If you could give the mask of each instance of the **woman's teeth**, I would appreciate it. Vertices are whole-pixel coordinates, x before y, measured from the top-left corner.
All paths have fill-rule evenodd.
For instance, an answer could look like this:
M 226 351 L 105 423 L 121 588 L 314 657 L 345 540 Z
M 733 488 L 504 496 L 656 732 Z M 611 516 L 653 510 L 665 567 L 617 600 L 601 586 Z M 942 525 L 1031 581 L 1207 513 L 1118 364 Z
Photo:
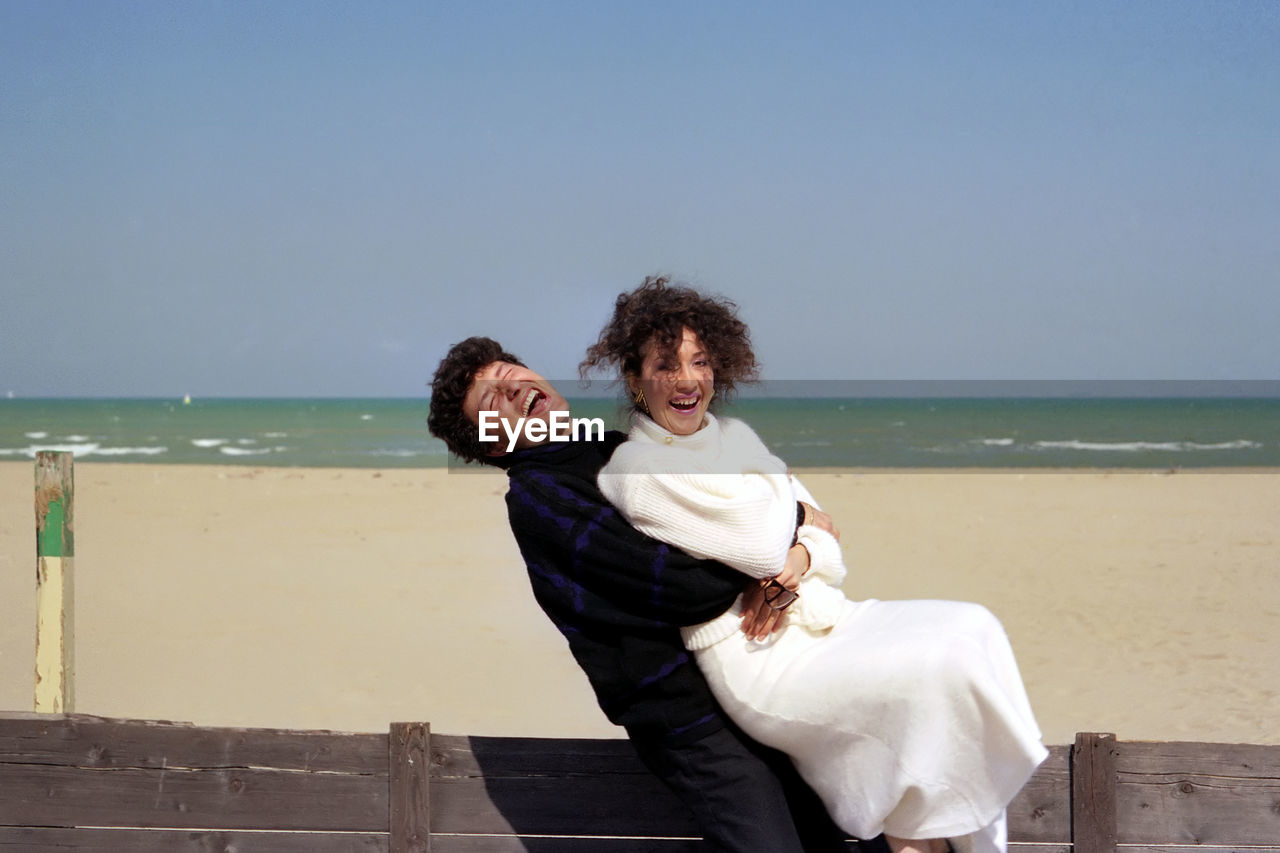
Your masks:
M 676 400 L 670 400 L 670 406 L 682 412 L 689 412 L 695 409 L 699 401 L 697 397 L 692 399 Z
M 527 417 L 539 398 L 543 396 L 537 389 L 531 389 L 524 400 L 524 404 L 522 408 L 522 415 Z

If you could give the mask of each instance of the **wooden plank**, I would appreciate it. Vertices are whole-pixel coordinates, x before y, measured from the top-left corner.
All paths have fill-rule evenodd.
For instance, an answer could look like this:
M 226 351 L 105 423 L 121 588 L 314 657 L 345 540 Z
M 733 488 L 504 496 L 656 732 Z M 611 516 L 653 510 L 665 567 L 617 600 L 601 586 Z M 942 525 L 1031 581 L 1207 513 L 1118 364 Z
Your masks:
M 595 739 L 517 737 L 491 737 L 433 734 L 431 744 L 433 756 L 432 775 L 439 778 L 454 776 L 474 776 L 486 772 L 500 774 L 535 774 L 543 772 L 585 775 L 647 773 L 628 740 L 607 738 Z
M 1072 833 L 1075 853 L 1116 853 L 1116 785 L 1115 766 L 1116 744 L 1114 734 L 1078 733 L 1072 752 L 1071 768 L 1072 776 Z
M 199 727 L 179 723 L 107 719 L 86 715 L 0 714 L 0 763 L 45 764 L 99 769 L 224 768 L 270 767 L 278 769 L 386 777 L 387 735 L 289 730 Z
M 45 853 L 49 851 L 74 851 L 78 853 L 196 853 L 215 851 L 231 851 L 259 853 L 388 853 L 386 835 L 231 832 L 198 832 L 183 830 L 55 829 L 38 828 L 16 829 L 0 827 L 0 850 L 4 853 Z
M 466 737 L 433 735 L 431 745 L 431 833 L 479 833 L 533 835 L 644 836 L 695 836 L 699 835 L 685 806 L 641 764 L 628 742 L 613 740 Z
M 705 853 L 700 840 L 673 839 L 565 838 L 523 838 L 515 836 L 434 836 L 433 841 L 433 853 Z
M 1280 850 L 1280 842 L 1259 846 L 1242 844 L 1238 845 L 1198 845 L 1190 847 L 1186 845 L 1153 845 L 1149 844 L 1129 845 L 1124 846 L 1124 853 L 1273 853 Z
M 39 451 L 36 457 L 34 489 L 37 558 L 34 708 L 37 712 L 52 713 L 70 712 L 74 706 L 74 590 L 73 455 L 66 452 Z
M 366 776 L 248 768 L 214 769 L 181 768 L 97 770 L 46 765 L 0 764 L 0 825 L 68 827 L 76 825 L 211 829 L 387 831 L 387 780 Z
M 55 850 L 73 853 L 208 853 L 212 851 L 235 851 L 239 853 L 388 853 L 387 835 L 298 833 L 208 832 L 181 830 L 8 828 L 0 826 L 0 852 L 5 853 L 50 853 Z
M 684 807 L 639 761 L 628 741 L 612 739 L 554 739 L 475 737 L 432 734 L 432 832 L 612 835 L 694 835 L 698 832 Z M 1063 846 L 1070 843 L 1070 798 L 1069 747 L 1057 746 L 1009 808 L 1011 840 Z M 634 803 L 644 803 L 644 809 L 634 809 Z
M 430 763 L 429 750 L 430 736 L 429 725 L 425 723 L 396 723 L 391 726 L 389 733 L 389 817 L 391 853 L 429 853 L 431 848 L 429 783 Z
M 1008 835 L 1010 842 L 1064 846 L 1071 844 L 1071 799 L 1070 748 L 1065 746 L 1052 746 L 1048 757 L 1008 807 Z
M 543 837 L 525 838 L 514 836 L 436 836 L 433 840 L 433 853 L 705 853 L 706 848 L 700 840 L 671 838 L 571 838 L 567 837 L 547 838 Z M 1070 853 L 1056 848 L 1052 850 L 1025 851 L 1025 853 Z M 860 849 L 857 843 L 852 841 L 848 843 L 848 853 L 859 853 Z
M 1123 742 L 1117 760 L 1117 796 L 1120 842 L 1154 845 L 1194 844 L 1215 846 L 1252 845 L 1280 848 L 1280 745 L 1232 745 L 1224 744 Z

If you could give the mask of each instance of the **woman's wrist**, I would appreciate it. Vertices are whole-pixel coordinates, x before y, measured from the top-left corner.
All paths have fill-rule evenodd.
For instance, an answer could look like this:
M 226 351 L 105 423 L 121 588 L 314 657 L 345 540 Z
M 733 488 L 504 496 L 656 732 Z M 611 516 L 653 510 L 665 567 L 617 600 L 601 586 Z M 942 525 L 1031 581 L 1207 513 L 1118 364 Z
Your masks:
M 796 507 L 797 509 L 795 531 L 793 535 L 792 546 L 798 543 L 799 530 L 806 522 L 808 515 L 808 509 L 806 504 L 802 501 L 796 500 Z

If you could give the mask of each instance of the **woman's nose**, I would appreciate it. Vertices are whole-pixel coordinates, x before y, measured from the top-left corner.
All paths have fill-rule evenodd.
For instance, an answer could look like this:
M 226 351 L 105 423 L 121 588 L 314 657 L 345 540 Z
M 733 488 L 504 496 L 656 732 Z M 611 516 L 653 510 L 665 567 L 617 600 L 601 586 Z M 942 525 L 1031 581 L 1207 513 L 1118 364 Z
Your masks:
M 697 376 L 690 371 L 681 371 L 681 373 L 677 376 L 675 386 L 678 391 L 685 392 L 696 390 L 697 385 Z

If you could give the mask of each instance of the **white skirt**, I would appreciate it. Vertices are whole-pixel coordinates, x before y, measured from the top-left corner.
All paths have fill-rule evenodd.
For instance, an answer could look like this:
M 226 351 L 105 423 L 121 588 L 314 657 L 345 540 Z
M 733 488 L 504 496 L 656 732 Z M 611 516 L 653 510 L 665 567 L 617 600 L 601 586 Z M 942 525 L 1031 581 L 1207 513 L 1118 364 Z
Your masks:
M 981 605 L 944 601 L 880 601 L 847 602 L 835 627 L 821 636 L 793 626 L 765 643 L 752 642 L 739 633 L 694 653 L 724 711 L 754 739 L 787 753 L 841 828 L 860 839 L 885 834 L 907 839 L 958 838 L 1001 824 L 1005 808 L 1047 755 L 1006 635 L 999 621 Z

